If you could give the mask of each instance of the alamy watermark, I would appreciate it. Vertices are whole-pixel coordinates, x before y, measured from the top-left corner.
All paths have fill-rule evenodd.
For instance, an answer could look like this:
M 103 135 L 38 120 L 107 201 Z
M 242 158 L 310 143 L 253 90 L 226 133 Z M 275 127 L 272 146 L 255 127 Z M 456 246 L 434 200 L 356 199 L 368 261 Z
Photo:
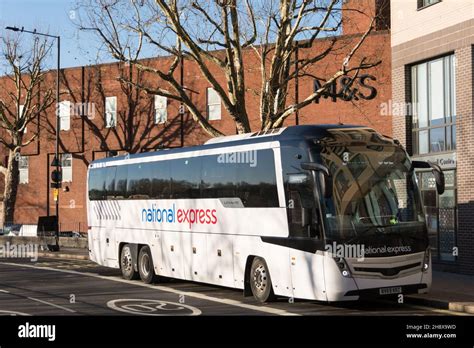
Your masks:
M 365 244 L 339 244 L 334 242 L 331 244 L 327 244 L 325 247 L 325 251 L 330 253 L 335 258 L 354 258 L 360 261 L 364 261 L 365 249 Z
M 371 246 L 372 245 L 367 246 L 363 244 L 339 244 L 334 242 L 331 244 L 327 244 L 325 247 L 325 251 L 331 254 L 335 258 L 353 258 L 359 261 L 363 261 L 366 256 L 374 256 L 395 255 L 411 253 L 413 248 L 409 245 L 401 245 L 389 246 L 391 245 Z
M 38 259 L 38 251 L 39 247 L 38 244 L 12 244 L 8 242 L 4 244 L 0 244 L 0 258 L 22 258 L 29 259 L 33 262 L 36 262 Z
M 257 167 L 257 150 L 250 150 L 247 151 L 223 153 L 218 156 L 217 161 L 218 163 L 231 164 L 239 163 L 240 164 L 249 164 L 250 167 Z
M 390 99 L 388 102 L 384 102 L 380 104 L 380 115 L 385 116 L 402 116 L 402 117 L 410 115 L 414 115 L 418 107 L 418 103 L 406 102 L 395 102 Z
M 86 117 L 89 119 L 95 119 L 96 110 L 95 103 L 91 102 L 78 103 L 74 103 L 70 102 L 66 103 L 61 102 L 56 105 L 56 111 L 60 115 L 67 114 L 71 116 Z

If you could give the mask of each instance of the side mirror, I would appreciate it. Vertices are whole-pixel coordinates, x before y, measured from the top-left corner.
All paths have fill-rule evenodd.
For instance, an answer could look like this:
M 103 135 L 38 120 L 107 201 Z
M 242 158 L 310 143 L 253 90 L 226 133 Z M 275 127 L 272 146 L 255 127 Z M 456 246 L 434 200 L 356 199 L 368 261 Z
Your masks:
M 434 164 L 431 163 L 432 171 L 435 178 L 437 191 L 439 195 L 443 194 L 445 190 L 445 178 L 444 174 L 442 170 L 438 165 Z
M 436 164 L 431 162 L 417 161 L 412 161 L 412 169 L 417 168 L 431 168 L 432 170 L 433 175 L 435 179 L 437 192 L 440 196 L 444 193 L 445 189 L 445 179 L 444 174 L 440 166 Z
M 317 172 L 320 174 L 320 179 L 321 189 L 324 197 L 326 198 L 330 198 L 332 194 L 333 189 L 332 188 L 332 178 L 327 167 L 323 165 L 317 163 L 311 162 L 305 162 L 301 163 L 301 169 Z

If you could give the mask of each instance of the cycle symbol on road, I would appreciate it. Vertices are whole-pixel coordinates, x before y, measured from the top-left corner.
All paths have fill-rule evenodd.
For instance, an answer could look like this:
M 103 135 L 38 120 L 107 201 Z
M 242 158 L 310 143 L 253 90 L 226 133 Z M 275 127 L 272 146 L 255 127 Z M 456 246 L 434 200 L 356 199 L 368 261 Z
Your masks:
M 191 316 L 200 315 L 202 312 L 198 308 L 178 303 L 160 300 L 138 299 L 115 299 L 107 302 L 107 307 L 117 311 L 124 312 L 130 314 L 152 316 Z

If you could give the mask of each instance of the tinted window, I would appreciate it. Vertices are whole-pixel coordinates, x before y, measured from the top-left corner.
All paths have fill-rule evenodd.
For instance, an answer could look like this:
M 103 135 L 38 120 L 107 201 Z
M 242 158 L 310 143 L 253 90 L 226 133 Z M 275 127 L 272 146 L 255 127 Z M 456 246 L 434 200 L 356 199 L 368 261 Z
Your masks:
M 150 198 L 151 192 L 151 181 L 150 179 L 152 175 L 152 163 L 142 163 L 138 164 L 134 164 L 128 165 L 128 173 L 127 192 L 128 198 L 133 199 L 146 199 Z
M 89 200 L 100 200 L 104 199 L 105 193 L 105 186 L 106 172 L 105 168 L 95 168 L 90 170 L 89 175 Z
M 200 198 L 201 163 L 201 158 L 185 158 L 181 159 L 176 159 L 171 161 L 172 193 L 172 198 Z
M 202 157 L 202 198 L 228 198 L 237 197 L 237 167 L 233 164 L 219 162 L 219 155 L 213 155 L 211 156 L 206 156 Z
M 115 181 L 115 198 L 118 199 L 122 199 L 127 198 L 127 183 L 128 169 L 128 165 L 122 165 L 117 167 Z
M 151 198 L 158 199 L 169 199 L 171 195 L 171 188 L 170 165 L 170 161 L 159 161 L 152 163 L 151 178 Z
M 224 155 L 215 155 L 126 165 L 90 170 L 89 195 L 91 200 L 104 199 L 162 199 L 179 198 L 183 199 L 198 198 L 228 198 L 239 197 L 245 207 L 279 207 L 275 172 L 273 150 L 260 150 L 251 152 L 237 152 Z
M 108 167 L 105 169 L 106 173 L 105 192 L 105 199 L 110 199 L 115 197 L 115 181 L 116 167 Z
M 249 163 L 236 163 L 238 183 L 237 194 L 241 199 L 245 207 L 279 207 L 273 151 L 269 149 L 267 150 L 260 150 L 253 153 L 253 160 L 251 156 Z

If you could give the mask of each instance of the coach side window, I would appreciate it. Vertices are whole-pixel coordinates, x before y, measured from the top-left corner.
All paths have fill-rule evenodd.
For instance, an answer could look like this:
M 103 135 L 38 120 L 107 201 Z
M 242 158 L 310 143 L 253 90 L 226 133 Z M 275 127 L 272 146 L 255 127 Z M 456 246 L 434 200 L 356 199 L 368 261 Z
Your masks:
M 151 163 L 139 163 L 137 164 L 130 164 L 128 170 L 127 194 L 128 198 L 133 199 L 150 199 L 151 187 L 152 165 Z
M 152 163 L 151 184 L 151 198 L 156 199 L 169 199 L 171 195 L 171 180 L 170 165 L 170 161 L 158 161 Z
M 117 167 L 116 173 L 115 184 L 115 199 L 123 199 L 128 198 L 127 191 L 127 181 L 128 169 L 128 165 L 122 165 Z
M 171 173 L 172 181 L 171 185 L 172 193 L 172 198 L 183 199 L 200 198 L 201 165 L 201 157 L 189 158 L 175 159 L 171 161 Z
M 232 198 L 237 197 L 237 167 L 231 163 L 226 163 L 220 160 L 218 155 L 202 156 L 202 181 L 201 186 L 202 194 L 202 198 Z
M 276 180 L 275 166 L 273 150 L 269 149 L 253 151 L 253 155 L 248 156 L 248 161 L 240 159 L 240 163 L 236 163 L 238 183 L 237 194 L 241 199 L 245 207 L 279 207 L 278 194 Z
M 89 177 L 89 200 L 101 200 L 105 198 L 105 188 L 106 172 L 105 168 L 94 168 L 90 170 Z
M 113 167 L 107 167 L 106 170 L 105 194 L 105 199 L 111 199 L 115 198 L 115 180 L 116 168 L 115 166 Z

